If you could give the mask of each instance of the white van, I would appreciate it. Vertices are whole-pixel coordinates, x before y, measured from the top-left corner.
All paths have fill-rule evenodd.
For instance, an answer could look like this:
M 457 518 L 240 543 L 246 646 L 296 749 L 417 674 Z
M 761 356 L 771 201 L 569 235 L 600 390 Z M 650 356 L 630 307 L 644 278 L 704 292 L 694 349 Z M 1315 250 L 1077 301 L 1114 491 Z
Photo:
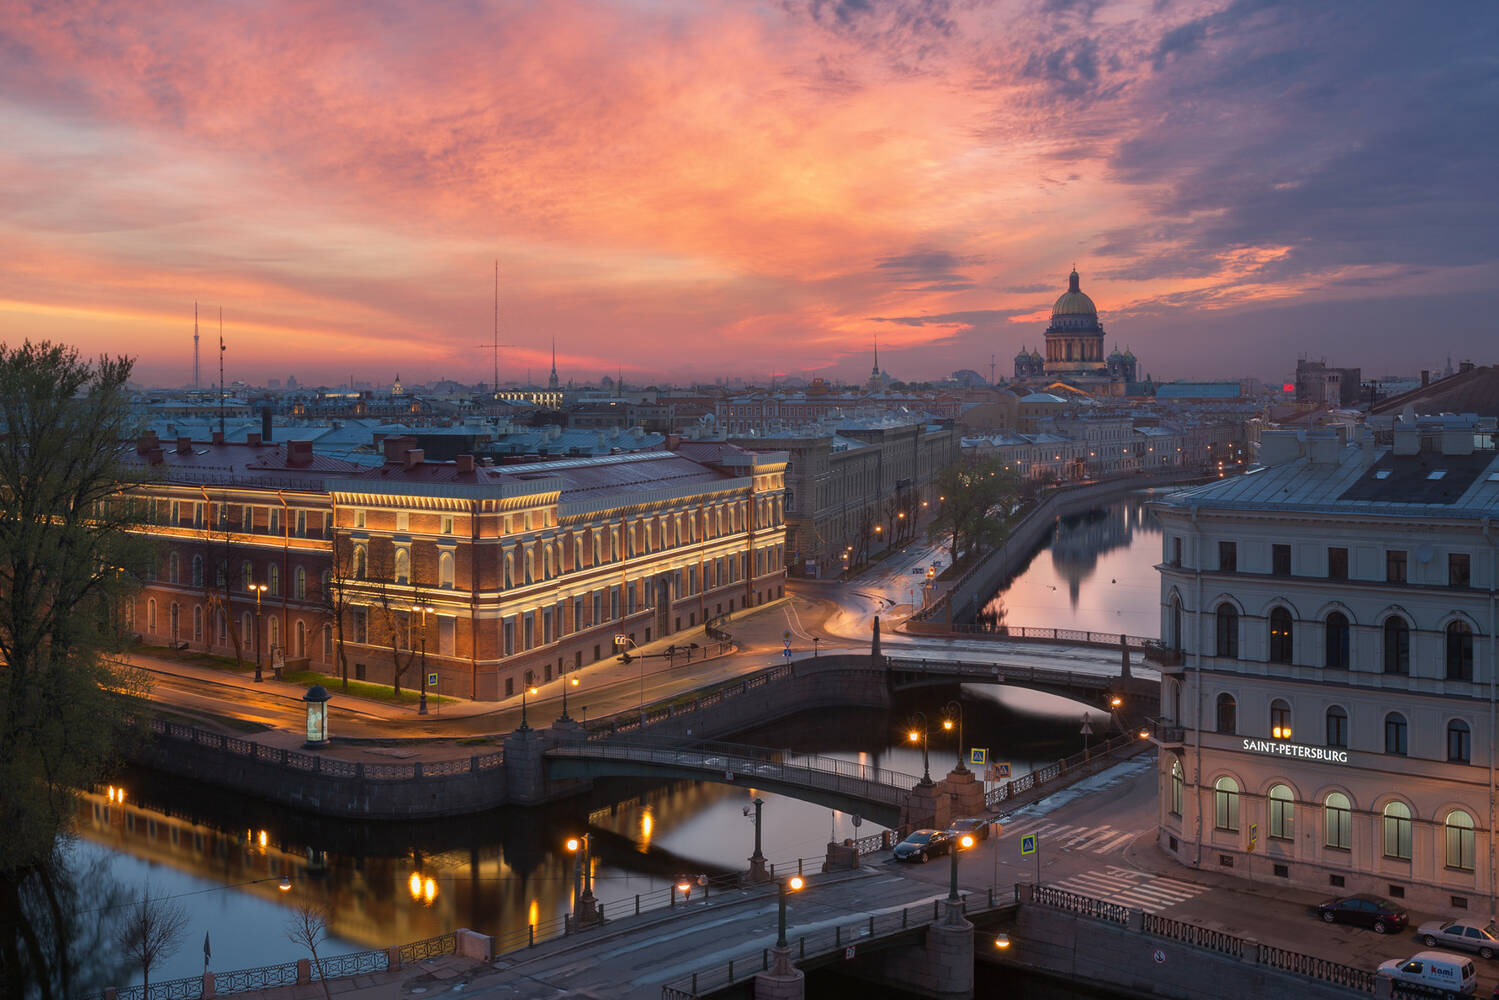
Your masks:
M 1429 995 L 1451 998 L 1473 995 L 1476 989 L 1476 970 L 1472 960 L 1464 956 L 1442 951 L 1423 951 L 1406 960 L 1389 960 L 1380 964 L 1376 974 L 1389 978 L 1402 985 Z

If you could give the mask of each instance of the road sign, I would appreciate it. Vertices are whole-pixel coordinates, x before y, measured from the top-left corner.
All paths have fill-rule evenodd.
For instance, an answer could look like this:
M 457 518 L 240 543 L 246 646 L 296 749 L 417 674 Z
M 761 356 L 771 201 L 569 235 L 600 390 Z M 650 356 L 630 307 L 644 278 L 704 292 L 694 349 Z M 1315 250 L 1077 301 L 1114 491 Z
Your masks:
M 1022 855 L 1028 855 L 1036 852 L 1038 839 L 1037 835 L 1032 833 L 1022 836 L 1020 843 L 1020 848 Z
M 783 649 L 783 657 L 789 660 L 792 656 L 792 649 L 788 646 Z
M 1164 951 L 1160 949 L 1156 949 L 1153 953 L 1153 960 L 1157 965 L 1164 964 L 1166 960 L 1166 955 Z
M 1258 824 L 1249 824 L 1249 833 L 1248 850 L 1253 851 L 1257 842 Z
M 1003 762 L 995 765 L 998 777 L 998 780 L 1009 780 L 1011 777 L 1011 764 L 1008 762 Z
M 438 683 L 438 675 L 436 672 L 428 673 L 427 682 L 429 687 L 435 687 Z
M 970 748 L 970 763 L 976 766 L 983 766 L 987 764 L 988 758 L 988 748 Z
M 783 638 L 788 645 L 792 637 L 792 633 L 788 630 L 783 632 Z
M 855 956 L 855 946 L 846 946 L 844 950 L 844 960 L 852 960 Z
M 1093 731 L 1091 724 L 1091 715 L 1085 715 L 1083 721 L 1080 731 L 1081 735 L 1091 735 Z
M 613 642 L 616 647 L 625 646 L 628 640 L 626 634 L 615 634 L 613 638 Z

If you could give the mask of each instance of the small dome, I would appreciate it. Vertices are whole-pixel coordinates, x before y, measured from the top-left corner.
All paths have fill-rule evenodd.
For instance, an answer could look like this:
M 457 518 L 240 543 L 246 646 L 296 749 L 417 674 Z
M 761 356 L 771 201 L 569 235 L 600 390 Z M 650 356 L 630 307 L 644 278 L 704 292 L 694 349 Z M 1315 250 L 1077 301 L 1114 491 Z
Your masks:
M 1110 355 L 1108 356 L 1108 360 L 1121 360 L 1125 357 L 1120 352 L 1116 344 Z
M 1033 349 L 1030 354 L 1030 357 L 1035 360 L 1043 360 L 1042 355 L 1037 351 Z
M 1029 359 L 1030 355 L 1025 347 L 1022 347 L 1021 351 L 1016 355 L 1014 360 L 1018 361 L 1027 360 Z
M 1088 316 L 1097 317 L 1097 309 L 1090 297 L 1080 291 L 1080 278 L 1075 269 L 1069 275 L 1069 290 L 1057 299 L 1052 312 L 1053 320 L 1066 316 Z
M 1137 357 L 1127 348 L 1123 358 L 1132 360 Z

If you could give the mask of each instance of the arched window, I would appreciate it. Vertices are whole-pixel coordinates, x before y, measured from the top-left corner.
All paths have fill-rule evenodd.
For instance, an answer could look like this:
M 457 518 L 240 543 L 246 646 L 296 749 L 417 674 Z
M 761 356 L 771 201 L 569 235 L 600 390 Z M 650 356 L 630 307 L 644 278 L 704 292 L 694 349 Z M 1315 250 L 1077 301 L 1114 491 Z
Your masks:
M 1446 678 L 1452 680 L 1471 681 L 1473 677 L 1473 634 L 1471 629 L 1464 621 L 1453 621 L 1446 628 Z
M 170 583 L 175 584 L 179 583 L 179 555 L 175 552 L 170 552 L 168 562 L 168 579 Z
M 180 608 L 178 602 L 174 602 L 170 605 L 169 614 L 169 634 L 172 641 L 175 642 L 179 639 L 180 619 Z
M 307 594 L 307 574 L 304 567 L 298 566 L 295 571 L 294 582 L 294 594 L 295 598 L 301 600 L 306 598 Z
M 1346 711 L 1340 706 L 1335 705 L 1328 708 L 1326 715 L 1326 743 L 1328 747 L 1344 748 L 1348 747 L 1348 716 Z
M 201 555 L 194 555 L 192 560 L 191 569 L 192 586 L 201 588 L 204 584 L 204 563 Z
M 514 587 L 514 554 L 511 552 L 506 552 L 504 560 L 504 587 L 509 588 Z
M 268 565 L 268 591 L 270 595 L 278 597 L 281 593 L 280 566 L 273 562 Z
M 248 612 L 243 613 L 240 631 L 241 640 L 247 649 L 253 650 L 256 637 L 256 633 L 254 629 L 252 615 Z
M 524 556 L 525 578 L 525 582 L 528 584 L 535 582 L 535 553 L 533 548 L 528 546 L 525 550 Z
M 1350 660 L 1350 632 L 1348 618 L 1339 611 L 1328 614 L 1325 625 L 1325 656 L 1324 663 L 1327 668 L 1348 669 Z
M 241 564 L 241 591 L 249 592 L 253 582 L 253 566 L 251 562 L 247 560 Z
M 1389 713 L 1385 718 L 1385 753 L 1403 755 L 1407 755 L 1407 724 L 1405 719 L 1400 713 Z
M 1473 819 L 1467 812 L 1456 810 L 1447 816 L 1444 824 L 1445 838 L 1445 866 L 1450 869 L 1473 871 L 1475 866 L 1475 824 Z
M 1269 814 L 1269 836 L 1274 839 L 1294 840 L 1294 795 L 1288 786 L 1281 784 L 1272 787 L 1268 792 Z
M 1239 828 L 1239 806 L 1240 792 L 1238 784 L 1233 778 L 1225 776 L 1218 778 L 1214 785 L 1215 807 L 1215 829 L 1237 832 Z
M 1217 732 L 1231 735 L 1236 733 L 1236 702 L 1232 695 L 1222 692 L 1217 699 Z
M 1410 640 L 1409 626 L 1404 618 L 1398 615 L 1390 615 L 1384 622 L 1384 643 L 1383 672 L 1390 674 L 1409 674 Z
M 1172 649 L 1179 651 L 1183 649 L 1182 611 L 1180 600 L 1173 594 L 1170 606 L 1170 629 L 1169 636 Z
M 354 552 L 354 579 L 364 580 L 367 576 L 368 568 L 368 554 L 365 546 L 361 545 L 355 547 Z
M 1412 821 L 1410 809 L 1403 802 L 1395 801 L 1386 805 L 1383 811 L 1383 853 L 1385 857 L 1403 860 L 1410 860 L 1412 856 Z
M 1466 763 L 1471 762 L 1471 733 L 1468 724 L 1461 720 L 1454 719 L 1449 722 L 1447 729 L 1447 758 L 1449 762 Z
M 1350 801 L 1346 795 L 1340 792 L 1330 792 L 1324 802 L 1325 847 L 1351 851 L 1351 824 L 1352 810 Z
M 439 587 L 452 589 L 455 583 L 455 560 L 452 552 L 445 551 L 439 554 Z
M 300 618 L 295 622 L 294 639 L 294 655 L 298 657 L 302 657 L 306 656 L 306 628 L 304 623 Z
M 1282 699 L 1274 699 L 1270 707 L 1271 729 L 1272 737 L 1278 739 L 1289 739 L 1291 735 L 1291 710 L 1288 702 Z
M 202 610 L 201 606 L 195 605 L 193 611 L 193 635 L 194 641 L 201 641 L 203 637 L 203 623 Z
M 279 627 L 279 619 L 273 616 L 268 619 L 268 642 L 269 650 L 274 654 L 280 644 Z
M 1171 814 L 1180 817 L 1182 813 L 1183 790 L 1184 778 L 1183 769 L 1179 758 L 1173 757 L 1171 767 L 1171 789 L 1170 810 Z
M 409 550 L 403 546 L 395 549 L 394 566 L 395 583 L 403 585 L 409 583 L 410 577 L 411 563 Z
M 1232 604 L 1225 602 L 1218 606 L 1216 613 L 1216 653 L 1217 657 L 1238 658 L 1238 612 Z
M 1290 613 L 1285 607 L 1277 607 L 1272 610 L 1269 617 L 1269 659 L 1271 663 L 1291 664 L 1293 655 L 1293 625 Z

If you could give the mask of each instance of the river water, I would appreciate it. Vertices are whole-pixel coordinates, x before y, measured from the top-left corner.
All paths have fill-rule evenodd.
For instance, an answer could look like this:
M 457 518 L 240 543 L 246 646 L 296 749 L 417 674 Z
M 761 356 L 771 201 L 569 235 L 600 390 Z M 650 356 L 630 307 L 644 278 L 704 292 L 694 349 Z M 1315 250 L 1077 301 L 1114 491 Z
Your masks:
M 840 812 L 739 784 L 599 780 L 589 796 L 542 809 L 512 809 L 441 822 L 368 824 L 325 820 L 143 771 L 125 771 L 115 778 L 126 803 L 110 802 L 106 788 L 83 797 L 70 854 L 75 868 L 91 867 L 98 882 L 176 898 L 190 919 L 182 948 L 152 971 L 153 983 L 203 972 L 203 936 L 209 936 L 214 970 L 248 968 L 306 957 L 287 939 L 286 924 L 297 902 L 315 902 L 332 910 L 334 939 L 322 948 L 324 955 L 410 942 L 464 926 L 513 941 L 533 925 L 557 920 L 573 906 L 574 860 L 563 842 L 584 830 L 592 835 L 594 891 L 609 913 L 629 912 L 637 894 L 659 893 L 683 877 L 743 870 L 753 847 L 752 800 L 763 799 L 762 853 L 779 867 L 805 858 L 814 871 L 829 841 L 880 832 L 880 826 Z M 997 596 L 1009 624 L 1042 624 L 1154 636 L 1158 631 L 1159 529 L 1135 496 L 1100 511 L 1060 521 L 1051 539 Z M 830 755 L 914 775 L 923 773 L 922 752 L 904 738 L 915 712 L 924 712 L 932 727 L 927 765 L 938 778 L 956 763 L 957 738 L 939 728 L 948 693 L 907 696 L 890 711 L 819 712 L 736 737 L 735 742 Z M 1076 720 L 1087 707 L 1051 695 L 974 685 L 961 689 L 965 745 L 988 748 L 992 760 L 1011 763 L 1014 776 L 1081 749 Z M 100 986 L 138 984 L 139 974 L 101 956 L 91 978 Z M 281 873 L 292 874 L 291 890 L 279 889 Z

